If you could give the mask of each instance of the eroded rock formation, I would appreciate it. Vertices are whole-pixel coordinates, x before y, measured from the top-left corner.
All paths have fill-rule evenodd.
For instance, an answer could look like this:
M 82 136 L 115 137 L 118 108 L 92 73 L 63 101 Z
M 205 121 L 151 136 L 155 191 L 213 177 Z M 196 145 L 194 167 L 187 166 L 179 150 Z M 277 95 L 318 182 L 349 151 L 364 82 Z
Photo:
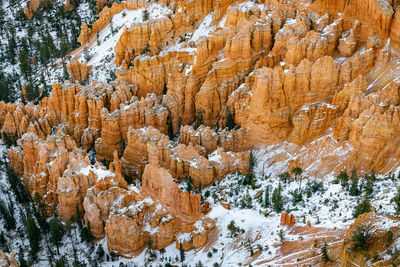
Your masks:
M 300 1 L 269 0 L 259 4 L 242 4 L 238 1 L 163 1 L 159 3 L 137 0 L 131 0 L 107 6 L 109 2 L 98 0 L 99 18 L 90 29 L 84 22 L 78 41 L 87 48 L 93 43 L 92 37 L 106 28 L 116 14 L 140 9 L 150 11 L 147 19 L 127 26 L 117 38 L 112 61 L 118 69 L 116 80 L 106 84 L 94 81 L 88 85 L 81 85 L 88 77 L 91 67 L 74 59 L 67 65 L 73 81 L 53 85 L 51 96 L 45 98 L 38 104 L 0 103 L 0 123 L 2 136 L 19 142 L 8 150 L 11 164 L 31 193 L 41 195 L 49 214 L 58 209 L 60 219 L 67 221 L 80 209 L 95 238 L 106 236 L 109 248 L 118 252 L 132 254 L 139 252 L 150 242 L 155 249 L 164 248 L 174 242 L 187 250 L 203 246 L 216 223 L 205 215 L 211 206 L 202 202 L 200 195 L 182 190 L 178 183 L 190 180 L 195 188 L 204 188 L 234 172 L 247 173 L 250 149 L 262 145 L 275 154 L 271 163 L 282 161 L 289 165 L 311 166 L 306 170 L 309 174 L 320 176 L 347 168 L 385 173 L 399 167 L 400 153 L 399 79 L 399 63 L 394 42 L 399 41 L 399 14 L 392 9 L 399 3 L 382 0 L 352 1 L 334 0 Z M 348 239 L 343 246 L 343 261 L 349 258 L 363 265 L 362 256 L 347 254 Z M 294 225 L 295 216 L 284 213 L 281 218 L 281 225 Z M 126 184 L 131 179 L 142 182 L 140 186 Z M 162 9 L 162 14 L 151 13 L 154 7 Z M 38 2 L 31 1 L 30 15 Z

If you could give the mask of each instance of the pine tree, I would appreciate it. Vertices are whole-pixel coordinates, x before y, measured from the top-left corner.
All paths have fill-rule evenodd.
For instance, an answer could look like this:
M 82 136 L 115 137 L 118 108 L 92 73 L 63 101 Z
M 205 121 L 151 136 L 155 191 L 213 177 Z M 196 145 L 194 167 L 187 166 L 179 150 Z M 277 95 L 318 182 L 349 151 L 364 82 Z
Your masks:
M 353 249 L 357 251 L 364 251 L 368 250 L 369 243 L 371 235 L 371 232 L 370 227 L 369 227 L 365 225 L 358 225 L 352 236 L 352 240 L 354 243 Z
M 33 259 L 35 259 L 38 251 L 39 251 L 40 247 L 40 242 L 41 238 L 40 231 L 37 226 L 35 221 L 32 216 L 30 212 L 28 210 L 27 216 L 26 227 L 26 231 L 27 235 L 30 245 L 30 254 Z
M 5 224 L 4 225 L 7 230 L 14 230 L 16 226 L 16 222 L 13 213 L 14 215 L 14 210 L 9 208 L 11 207 L 10 206 L 6 206 L 4 202 L 1 199 L 0 201 L 0 215 L 3 220 Z
M 204 118 L 203 116 L 204 112 L 205 111 L 201 110 L 198 113 L 197 117 L 196 115 L 196 121 L 195 126 L 196 124 L 196 129 L 201 125 L 205 124 L 204 123 Z
M 22 249 L 20 249 L 18 255 L 19 263 L 19 267 L 26 267 L 28 266 L 25 260 L 24 255 L 22 251 Z
M 280 183 L 279 184 L 278 188 L 275 188 L 273 192 L 272 199 L 273 209 L 277 212 L 281 212 L 283 209 L 283 201 L 281 193 L 282 189 L 282 187 Z
M 143 21 L 144 22 L 146 21 L 149 20 L 149 13 L 147 9 L 146 9 L 144 10 L 143 11 L 143 15 L 142 13 Z
M 57 249 L 57 253 L 60 254 L 59 251 L 59 246 L 64 234 L 62 227 L 57 217 L 56 216 L 52 219 L 51 219 L 49 224 L 50 230 L 50 242 L 54 245 L 55 245 Z
M 265 191 L 264 203 L 264 207 L 267 208 L 270 206 L 270 195 L 269 191 L 270 187 L 268 185 Z
M 279 173 L 278 178 L 282 180 L 286 183 L 290 178 L 290 176 L 289 172 L 284 172 L 280 174 Z
M 152 241 L 150 235 L 149 235 L 147 239 L 147 247 L 150 251 L 152 248 Z
M 91 232 L 90 227 L 90 221 L 88 221 L 87 224 L 87 226 L 84 226 L 81 231 L 81 240 L 86 242 L 88 243 L 94 240 L 94 237 Z
M 7 241 L 5 237 L 3 232 L 1 232 L 0 235 L 0 249 L 6 252 L 8 252 L 9 249 L 8 248 Z
M 30 197 L 26 191 L 25 187 L 22 182 L 21 180 L 16 174 L 11 166 L 7 166 L 6 173 L 7 171 L 7 177 L 10 184 L 11 188 L 15 195 L 18 202 L 22 204 L 28 203 L 30 199 Z
M 21 72 L 25 77 L 26 78 L 28 77 L 30 70 L 30 65 L 28 56 L 28 52 L 26 48 L 21 48 L 19 52 L 18 61 L 19 59 L 19 65 Z
M 231 112 L 227 107 L 226 112 L 226 127 L 230 130 L 232 130 L 235 126 L 234 120 Z
M 62 257 L 56 260 L 55 266 L 58 267 L 63 267 L 68 266 L 68 262 L 65 256 L 62 256 Z
M 34 210 L 34 215 L 36 219 L 41 230 L 45 233 L 49 231 L 49 225 L 45 218 L 45 214 L 38 211 L 38 210 L 35 205 Z
M 327 249 L 327 244 L 325 240 L 324 244 L 321 249 L 322 258 L 323 262 L 326 262 L 324 263 L 331 261 L 330 257 L 329 257 Z
M 70 78 L 70 76 L 66 65 L 64 62 L 63 67 L 63 79 L 65 80 L 69 80 Z
M 373 192 L 373 181 L 370 177 L 369 175 L 366 180 L 365 188 L 365 192 L 367 195 L 371 195 Z
M 100 245 L 97 249 L 96 253 L 96 257 L 99 262 L 102 262 L 104 259 L 105 252 L 102 246 Z
M 189 175 L 186 179 L 187 191 L 188 192 L 190 193 L 192 191 L 193 187 L 192 179 Z
M 167 84 L 168 83 L 164 82 L 163 93 L 163 95 L 166 95 L 168 90 L 167 88 Z
M 295 166 L 297 167 L 294 167 L 291 171 L 294 175 L 295 173 L 295 177 L 296 181 L 300 181 L 299 185 L 299 189 L 301 189 L 301 176 L 303 171 L 301 167 Z
M 343 187 L 347 187 L 348 185 L 348 177 L 349 179 L 347 172 L 345 171 L 341 171 L 337 177 L 337 178 L 340 182 L 342 186 Z
M 390 201 L 394 203 L 395 213 L 396 216 L 399 216 L 400 214 L 400 188 L 398 188 L 398 190 L 397 195 Z
M 279 234 L 280 242 L 283 244 L 285 242 L 285 238 L 284 233 L 282 228 L 281 231 L 280 229 L 278 236 Z
M 354 218 L 356 218 L 360 215 L 364 213 L 367 213 L 371 211 L 371 206 L 368 195 L 365 195 L 365 196 L 362 202 L 358 204 L 354 212 Z
M 180 260 L 182 264 L 183 264 L 183 263 L 185 259 L 185 251 L 184 251 L 182 243 L 180 241 Z
M 254 158 L 253 153 L 254 152 L 250 151 L 248 169 L 247 173 L 243 182 L 243 185 L 251 185 L 254 179 Z
M 351 176 L 351 180 L 350 195 L 354 196 L 358 196 L 360 193 L 358 186 L 358 180 L 357 173 L 355 169 L 353 169 L 352 172 Z
M 75 218 L 76 222 L 81 230 L 83 229 L 83 226 L 81 217 L 79 207 L 80 206 L 76 205 L 76 211 Z

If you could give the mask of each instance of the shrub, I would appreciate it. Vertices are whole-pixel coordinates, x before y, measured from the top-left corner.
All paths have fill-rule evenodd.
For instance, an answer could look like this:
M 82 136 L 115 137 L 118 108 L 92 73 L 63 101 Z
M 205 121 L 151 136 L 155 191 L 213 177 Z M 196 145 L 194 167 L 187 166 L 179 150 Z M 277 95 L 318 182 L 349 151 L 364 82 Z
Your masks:
M 354 243 L 353 249 L 356 251 L 364 251 L 368 250 L 369 243 L 371 236 L 371 231 L 369 226 L 363 225 L 358 225 L 352 236 L 352 240 Z
M 147 9 L 144 10 L 142 15 L 143 19 L 144 22 L 149 20 L 150 16 L 149 17 L 149 13 Z
M 371 211 L 371 205 L 368 196 L 366 195 L 361 203 L 359 203 L 354 212 L 354 218 L 356 218 L 360 215 L 364 213 L 367 213 Z

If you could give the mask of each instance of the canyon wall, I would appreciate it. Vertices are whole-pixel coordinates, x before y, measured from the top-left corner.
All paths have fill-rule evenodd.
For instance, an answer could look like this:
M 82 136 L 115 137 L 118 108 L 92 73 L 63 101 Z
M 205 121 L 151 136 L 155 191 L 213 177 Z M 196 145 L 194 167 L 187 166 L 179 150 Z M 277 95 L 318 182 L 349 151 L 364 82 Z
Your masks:
M 80 209 L 95 238 L 107 237 L 109 249 L 128 254 L 139 253 L 150 240 L 155 249 L 161 249 L 175 242 L 186 250 L 203 247 L 216 223 L 206 215 L 208 204 L 202 202 L 197 190 L 212 185 L 232 173 L 248 173 L 251 149 L 266 146 L 268 152 L 277 152 L 271 163 L 282 162 L 288 167 L 303 166 L 309 175 L 320 177 L 346 169 L 387 173 L 399 167 L 400 151 L 397 144 L 400 140 L 399 99 L 399 65 L 396 50 L 387 37 L 398 40 L 399 15 L 386 0 L 350 1 L 329 0 L 305 1 L 268 0 L 258 4 L 244 4 L 238 1 L 163 1 L 159 3 L 131 0 L 121 3 L 115 3 L 109 8 L 106 1 L 98 1 L 99 11 L 104 6 L 92 28 L 83 23 L 78 41 L 83 45 L 91 46 L 93 37 L 108 27 L 113 17 L 120 12 L 159 7 L 168 11 L 143 22 L 128 25 L 116 39 L 115 56 L 116 80 L 109 83 L 93 81 L 87 85 L 82 85 L 96 68 L 81 60 L 74 59 L 67 65 L 72 81 L 53 85 L 51 95 L 42 99 L 38 104 L 0 103 L 0 129 L 5 140 L 17 141 L 8 151 L 11 164 L 32 195 L 41 194 L 49 215 L 57 209 L 61 220 L 68 221 Z M 293 224 L 295 219 L 286 214 L 282 221 L 284 225 Z M 182 189 L 189 180 L 193 185 L 191 192 Z

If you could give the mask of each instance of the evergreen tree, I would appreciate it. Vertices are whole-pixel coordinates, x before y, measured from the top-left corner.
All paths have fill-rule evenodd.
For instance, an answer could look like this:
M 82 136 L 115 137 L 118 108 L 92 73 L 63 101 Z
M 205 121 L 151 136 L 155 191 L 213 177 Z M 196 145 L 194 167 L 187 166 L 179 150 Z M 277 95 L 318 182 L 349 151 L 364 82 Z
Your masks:
M 351 176 L 351 180 L 350 195 L 354 196 L 358 196 L 360 193 L 358 186 L 358 180 L 357 173 L 355 169 L 353 169 L 352 172 Z
M 281 193 L 282 189 L 282 187 L 280 183 L 279 184 L 278 188 L 275 188 L 273 192 L 272 198 L 272 202 L 273 208 L 276 212 L 281 212 L 283 209 L 283 201 Z
M 323 262 L 327 263 L 327 262 L 331 261 L 331 260 L 328 254 L 327 248 L 327 244 L 325 241 L 324 244 L 321 249 L 322 258 Z
M 63 267 L 68 266 L 68 262 L 66 258 L 64 257 L 66 256 L 62 256 L 61 258 L 56 260 L 55 266 L 58 267 Z
M 69 80 L 70 76 L 66 65 L 64 62 L 63 67 L 63 79 L 65 80 Z
M 280 242 L 283 244 L 285 242 L 285 238 L 284 234 L 283 229 L 280 229 L 279 234 L 278 233 L 280 240 Z
M 184 251 L 182 243 L 180 241 L 180 260 L 182 264 L 183 264 L 183 263 L 185 259 L 185 251 Z
M 337 177 L 337 178 L 340 182 L 342 186 L 343 187 L 347 187 L 348 185 L 348 177 L 349 179 L 347 172 L 345 171 L 341 171 Z
M 7 166 L 6 173 L 7 171 L 7 177 L 10 184 L 11 188 L 14 193 L 16 197 L 16 199 L 19 203 L 24 204 L 29 202 L 30 198 L 27 192 L 26 191 L 25 187 L 22 183 L 21 179 L 16 175 L 12 167 L 11 166 Z
M 19 64 L 19 65 L 21 72 L 25 77 L 26 78 L 28 77 L 30 70 L 30 65 L 28 56 L 28 52 L 26 48 L 21 48 L 19 52 L 19 58 L 18 56 Z
M 196 121 L 195 126 L 196 124 L 196 129 L 201 125 L 205 124 L 204 123 L 204 119 L 203 117 L 204 111 L 202 110 L 200 110 L 197 115 L 196 117 Z
M 289 172 L 285 172 L 280 174 L 279 173 L 278 178 L 282 180 L 286 183 L 290 178 L 290 176 Z
M 0 249 L 4 251 L 4 252 L 8 252 L 9 251 L 6 238 L 5 237 L 3 232 L 1 232 L 0 235 Z
M 370 227 L 363 225 L 358 225 L 352 236 L 352 240 L 354 243 L 353 249 L 357 251 L 364 251 L 368 250 L 369 243 L 371 235 L 371 232 Z
M 3 220 L 5 224 L 4 225 L 7 230 L 14 230 L 16 226 L 16 221 L 14 217 L 14 210 L 9 208 L 11 203 L 7 206 L 5 204 L 1 199 L 0 202 L 0 215 Z
M 143 22 L 147 21 L 147 19 L 148 21 L 150 16 L 148 10 L 146 9 L 144 10 L 143 11 L 143 15 L 142 13 L 143 21 Z
M 34 196 L 35 209 L 34 212 L 35 217 L 38 222 L 39 226 L 43 232 L 48 232 L 49 230 L 49 225 L 46 220 L 45 217 L 47 208 L 45 204 L 42 201 L 42 199 L 39 193 L 37 191 Z
M 302 192 L 297 189 L 295 189 L 295 190 L 291 192 L 292 196 L 292 201 L 294 206 L 295 206 L 300 202 L 303 200 L 302 193 Z
M 398 190 L 397 195 L 390 201 L 394 203 L 395 213 L 396 216 L 399 216 L 400 214 L 400 188 L 398 188 Z
M 167 84 L 165 81 L 163 89 L 163 95 L 166 95 L 168 90 L 167 88 Z
M 227 107 L 226 112 L 226 127 L 230 130 L 232 130 L 235 126 L 234 120 L 231 112 Z
M 76 222 L 81 230 L 83 229 L 83 226 L 81 217 L 79 207 L 80 206 L 76 205 L 76 212 L 75 216 Z
M 373 181 L 370 177 L 369 175 L 366 180 L 365 188 L 365 192 L 367 195 L 371 195 L 373 192 Z
M 3 74 L 4 73 L 0 72 L 0 101 L 8 102 L 13 101 L 12 97 L 12 93 L 13 89 L 11 82 L 9 80 L 8 76 Z
M 60 254 L 59 251 L 59 246 L 64 234 L 62 227 L 57 217 L 56 216 L 51 219 L 49 224 L 50 230 L 50 242 L 54 245 L 55 245 L 57 249 L 57 253 Z
M 17 44 L 15 38 L 15 31 L 11 30 L 11 37 L 8 37 L 7 35 L 8 41 L 8 53 L 10 62 L 13 64 L 15 63 L 16 52 L 17 48 Z M 11 29 L 13 29 L 12 26 Z
M 34 259 L 35 259 L 38 251 L 39 251 L 40 247 L 40 243 L 41 237 L 40 230 L 39 230 L 33 217 L 29 211 L 28 211 L 27 215 L 26 228 L 27 237 L 28 237 L 30 245 L 30 256 Z
M 254 158 L 253 153 L 254 152 L 250 151 L 249 160 L 249 164 L 248 171 L 243 182 L 243 185 L 251 185 L 253 183 L 254 177 Z
M 87 225 L 88 226 L 84 226 L 81 231 L 81 240 L 86 242 L 88 243 L 94 240 L 94 237 L 91 232 L 90 227 L 90 223 L 88 220 Z
M 291 171 L 294 175 L 295 173 L 295 177 L 296 181 L 300 181 L 299 185 L 299 189 L 301 189 L 301 176 L 303 171 L 301 167 L 295 166 L 297 167 L 294 167 Z
M 374 170 L 373 168 L 370 176 L 369 174 L 369 179 L 373 182 L 375 182 L 376 178 L 375 168 Z M 400 173 L 399 174 L 400 176 Z
M 22 249 L 20 249 L 18 255 L 19 263 L 19 267 L 28 267 L 28 266 L 25 260 L 24 255 L 22 251 Z
M 264 207 L 267 208 L 270 206 L 270 194 L 269 190 L 270 188 L 268 185 L 265 191 L 264 203 Z
M 365 195 L 365 196 L 361 203 L 358 204 L 354 212 L 354 218 L 356 218 L 360 215 L 364 213 L 367 213 L 371 211 L 371 206 L 370 201 L 368 195 Z
M 187 178 L 186 176 L 186 181 L 187 189 L 186 187 L 187 192 L 191 193 L 190 192 L 192 191 L 193 187 L 192 179 L 189 175 Z
M 96 257 L 99 262 L 102 262 L 104 259 L 105 252 L 102 246 L 100 246 L 102 245 L 98 246 L 96 253 Z
M 150 235 L 149 235 L 147 239 L 147 247 L 150 251 L 152 248 L 152 241 Z

